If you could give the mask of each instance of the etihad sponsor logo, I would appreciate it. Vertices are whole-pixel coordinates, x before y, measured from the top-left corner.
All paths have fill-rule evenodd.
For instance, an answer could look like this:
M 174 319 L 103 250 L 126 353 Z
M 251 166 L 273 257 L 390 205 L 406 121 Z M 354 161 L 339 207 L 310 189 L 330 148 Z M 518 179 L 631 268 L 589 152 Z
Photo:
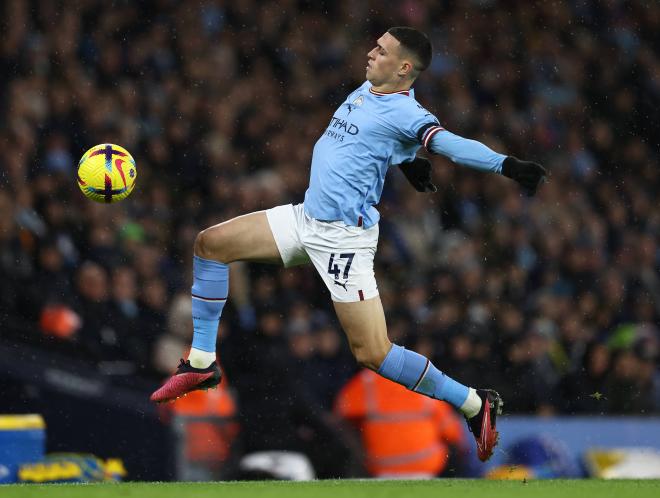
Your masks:
M 359 133 L 359 129 L 356 125 L 351 123 L 346 120 L 333 116 L 330 123 L 329 128 L 333 128 L 342 131 L 351 135 L 356 135 Z

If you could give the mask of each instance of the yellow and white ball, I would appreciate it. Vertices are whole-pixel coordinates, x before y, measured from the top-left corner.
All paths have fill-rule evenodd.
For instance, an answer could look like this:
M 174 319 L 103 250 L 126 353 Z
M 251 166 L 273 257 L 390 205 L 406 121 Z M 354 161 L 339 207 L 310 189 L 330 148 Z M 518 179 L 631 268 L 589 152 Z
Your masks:
M 137 175 L 136 162 L 126 149 L 114 144 L 100 144 L 92 147 L 83 155 L 79 163 L 77 181 L 81 190 L 86 197 L 100 203 L 110 203 L 119 201 L 128 197 L 134 188 Z

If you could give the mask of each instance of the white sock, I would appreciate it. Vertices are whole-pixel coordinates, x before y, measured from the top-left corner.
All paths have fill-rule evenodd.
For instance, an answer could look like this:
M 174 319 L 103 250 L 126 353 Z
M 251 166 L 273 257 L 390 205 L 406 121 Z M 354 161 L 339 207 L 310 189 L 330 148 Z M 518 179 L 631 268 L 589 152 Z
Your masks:
M 469 387 L 469 392 L 466 400 L 460 408 L 459 410 L 469 419 L 477 415 L 481 408 L 482 404 L 482 400 L 477 394 L 475 389 Z
M 209 367 L 216 359 L 216 352 L 209 352 L 201 350 L 195 348 L 191 348 L 190 353 L 188 359 L 190 361 L 190 365 L 195 368 L 199 368 L 203 369 Z

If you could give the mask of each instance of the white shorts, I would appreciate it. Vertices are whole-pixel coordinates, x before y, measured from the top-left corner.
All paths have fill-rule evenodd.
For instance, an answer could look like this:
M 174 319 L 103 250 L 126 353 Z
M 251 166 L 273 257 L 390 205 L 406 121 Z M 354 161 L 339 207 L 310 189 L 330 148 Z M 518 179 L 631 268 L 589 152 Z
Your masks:
M 367 229 L 347 225 L 341 221 L 324 222 L 311 218 L 304 211 L 303 204 L 294 205 L 289 204 L 267 209 L 266 214 L 285 268 L 312 262 L 330 292 L 333 301 L 342 302 L 352 302 L 369 299 L 378 296 L 378 291 L 373 268 L 373 263 L 378 240 L 379 229 L 377 224 Z

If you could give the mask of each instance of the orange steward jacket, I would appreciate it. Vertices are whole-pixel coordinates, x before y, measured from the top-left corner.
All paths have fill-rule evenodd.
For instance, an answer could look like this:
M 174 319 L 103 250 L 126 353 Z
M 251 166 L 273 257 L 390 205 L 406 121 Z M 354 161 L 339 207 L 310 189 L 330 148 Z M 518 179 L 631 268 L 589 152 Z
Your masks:
M 189 461 L 198 462 L 225 461 L 229 455 L 231 445 L 238 432 L 238 425 L 236 421 L 237 410 L 235 401 L 227 387 L 227 382 L 224 378 L 223 381 L 217 388 L 206 391 L 193 391 L 173 402 L 173 410 L 176 415 L 186 420 L 184 432 L 185 451 L 186 457 Z
M 339 393 L 336 399 L 335 412 L 357 425 L 360 430 L 367 458 L 366 467 L 371 476 L 436 476 L 446 467 L 449 454 L 449 446 L 463 446 L 465 437 L 461 420 L 449 404 L 413 392 L 369 370 L 363 370 L 350 380 Z

